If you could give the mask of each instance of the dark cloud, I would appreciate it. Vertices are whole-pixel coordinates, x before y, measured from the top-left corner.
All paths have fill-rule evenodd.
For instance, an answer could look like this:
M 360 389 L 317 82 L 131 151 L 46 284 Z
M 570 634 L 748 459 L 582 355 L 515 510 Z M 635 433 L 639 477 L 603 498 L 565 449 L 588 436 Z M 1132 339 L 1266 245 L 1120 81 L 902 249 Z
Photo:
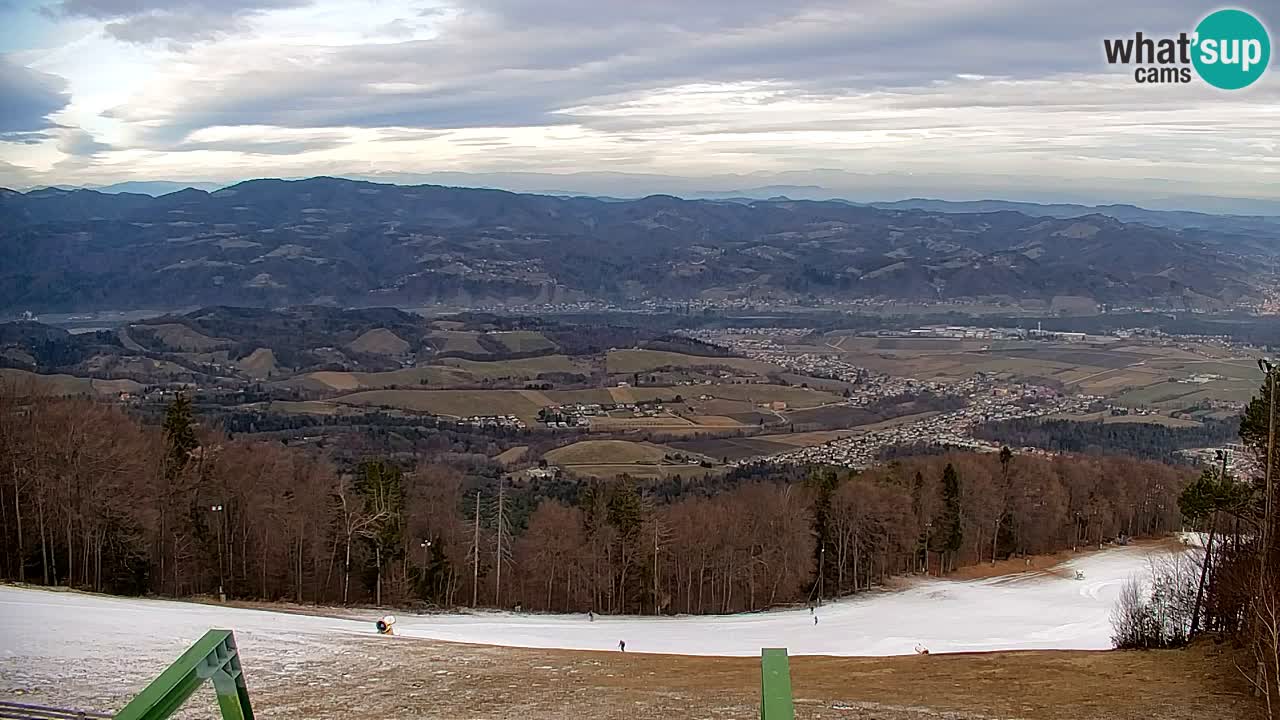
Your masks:
M 26 142 L 36 136 L 32 135 L 58 126 L 48 116 L 66 107 L 70 100 L 66 81 L 58 76 L 42 72 L 17 64 L 8 56 L 0 55 L 0 137 L 11 136 L 18 142 Z
M 182 42 L 208 41 L 224 35 L 242 31 L 246 28 L 246 19 L 264 11 L 308 5 L 312 0 L 178 0 L 172 3 L 161 0 L 62 0 L 45 8 L 46 13 L 55 17 L 81 17 L 107 21 L 105 29 L 108 34 L 122 41 L 143 44 L 159 40 Z

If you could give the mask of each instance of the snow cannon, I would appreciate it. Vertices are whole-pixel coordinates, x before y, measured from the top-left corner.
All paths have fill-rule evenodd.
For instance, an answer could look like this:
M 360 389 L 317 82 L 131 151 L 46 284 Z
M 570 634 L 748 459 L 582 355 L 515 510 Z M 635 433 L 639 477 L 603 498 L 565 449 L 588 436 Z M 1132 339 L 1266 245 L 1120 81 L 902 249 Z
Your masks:
M 395 617 L 391 615 L 387 615 L 377 620 L 376 627 L 379 634 L 390 635 L 394 635 L 393 628 L 396 621 Z

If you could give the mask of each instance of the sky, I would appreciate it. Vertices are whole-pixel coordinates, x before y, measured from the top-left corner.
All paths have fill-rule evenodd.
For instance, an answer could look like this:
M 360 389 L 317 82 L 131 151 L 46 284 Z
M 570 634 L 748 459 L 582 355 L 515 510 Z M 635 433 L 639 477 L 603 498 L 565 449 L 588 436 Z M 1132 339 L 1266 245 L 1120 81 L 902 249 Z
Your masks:
M 715 191 L 778 184 L 820 185 L 835 194 L 873 199 L 914 196 L 1115 201 L 1187 196 L 1280 199 L 1280 51 L 1261 80 L 1246 90 L 1221 91 L 1204 84 L 1138 85 L 1130 69 L 1106 65 L 1102 39 L 1187 32 L 1219 5 L 1198 0 L 789 0 L 649 0 L 645 2 L 584 0 L 0 0 L 0 187 L 110 183 L 132 180 L 233 181 L 257 177 L 347 176 L 394 181 L 475 175 L 492 184 L 592 191 L 593 178 L 609 172 L 609 194 L 699 186 Z M 1278 34 L 1280 8 L 1256 0 L 1249 9 Z

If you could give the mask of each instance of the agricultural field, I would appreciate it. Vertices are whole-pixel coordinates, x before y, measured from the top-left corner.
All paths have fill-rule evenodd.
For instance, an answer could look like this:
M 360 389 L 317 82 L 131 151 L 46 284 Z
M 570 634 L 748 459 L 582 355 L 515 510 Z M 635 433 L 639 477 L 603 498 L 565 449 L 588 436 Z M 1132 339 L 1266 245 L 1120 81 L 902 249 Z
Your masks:
M 274 351 L 268 348 L 258 348 L 237 363 L 243 372 L 256 379 L 269 379 L 288 372 L 278 365 Z
M 452 416 L 513 414 L 528 422 L 536 419 L 539 409 L 556 405 L 587 404 L 613 405 L 663 400 L 667 412 L 654 417 L 635 417 L 627 411 L 593 418 L 592 430 L 619 431 L 649 428 L 678 428 L 729 429 L 749 424 L 785 422 L 785 414 L 810 409 L 834 409 L 845 400 L 841 396 L 809 388 L 766 384 L 695 385 L 672 387 L 621 387 L 569 390 L 493 389 L 434 389 L 430 386 L 460 377 L 438 377 L 443 372 L 471 373 L 479 364 L 509 367 L 513 364 L 546 362 L 546 367 L 570 367 L 572 360 L 559 355 L 527 360 L 481 363 L 458 361 L 459 365 L 433 366 L 381 373 L 311 373 L 305 376 L 306 387 L 318 387 L 347 392 L 327 402 L 348 405 L 371 405 Z M 379 384 L 401 386 L 397 389 L 377 389 Z M 428 380 L 427 387 L 416 387 L 422 377 Z M 773 409 L 762 407 L 777 403 Z M 671 402 L 679 395 L 681 402 Z
M 386 355 L 404 355 L 410 350 L 410 344 L 391 331 L 384 328 L 376 328 L 367 331 L 358 337 L 347 346 L 351 349 L 362 353 Z
M 374 372 L 320 371 L 297 376 L 281 383 L 282 385 L 320 391 L 339 391 L 348 392 L 358 390 L 424 386 L 445 387 L 471 384 L 475 378 L 466 372 L 449 366 L 432 365 L 385 372 Z
M 0 385 L 22 389 L 30 387 L 42 392 L 60 396 L 116 396 L 122 393 L 135 393 L 143 390 L 143 385 L 132 380 L 107 380 L 91 378 L 83 378 L 62 374 L 50 375 L 32 373 L 24 370 L 0 368 Z
M 521 445 L 509 449 L 493 457 L 495 461 L 504 465 L 514 465 L 522 462 L 525 458 L 529 450 L 528 446 Z
M 480 345 L 477 334 L 473 332 L 450 330 L 440 330 L 431 332 L 429 337 L 439 345 L 441 353 L 464 353 L 470 355 L 487 355 L 491 353 Z
M 519 390 L 372 390 L 353 393 L 335 398 L 332 402 L 345 405 L 382 407 L 428 413 L 449 417 L 465 417 L 479 415 L 513 415 L 528 423 L 534 422 L 542 406 L 527 397 Z
M 544 374 L 555 373 L 590 375 L 593 370 L 592 365 L 584 359 L 570 357 L 563 355 L 545 355 L 531 358 L 491 361 L 477 361 L 454 358 L 447 358 L 441 361 L 445 365 L 457 368 L 477 380 L 528 379 L 535 379 Z
M 701 462 L 715 463 L 714 459 L 669 445 L 619 440 L 584 440 L 549 451 L 542 457 L 550 464 L 561 467 L 577 475 L 607 478 L 625 474 L 635 477 L 653 478 L 680 475 L 700 474 L 713 471 L 711 467 L 702 467 Z
M 627 464 L 660 464 L 670 455 L 681 452 L 670 447 L 647 442 L 635 442 L 620 440 L 584 440 L 545 453 L 544 457 L 549 463 L 570 467 L 578 465 Z
M 528 331 L 507 331 L 488 333 L 488 337 L 500 342 L 510 353 L 527 353 L 554 350 L 557 346 L 540 332 Z
M 685 368 L 702 368 L 727 367 L 738 371 L 760 375 L 780 372 L 780 368 L 772 364 L 743 358 L 725 357 L 709 357 L 689 355 L 679 353 L 641 349 L 612 350 L 606 357 L 606 371 L 611 374 L 624 374 L 641 373 L 666 367 Z
M 829 346 L 847 362 L 894 375 L 905 375 L 927 380 L 951 380 L 982 372 L 1056 383 L 1071 391 L 1104 397 L 1123 405 L 1171 410 L 1189 407 L 1205 400 L 1245 402 L 1255 393 L 1262 377 L 1253 354 L 1204 343 L 1146 344 L 1124 341 L 1065 343 L 1030 341 L 992 341 L 940 338 L 869 338 L 829 334 Z
M 438 389 L 465 388 L 490 382 L 505 381 L 517 383 L 536 379 L 544 374 L 555 373 L 588 375 L 594 370 L 588 361 L 559 355 L 550 355 L 523 359 L 492 361 L 479 361 L 456 358 L 446 358 L 435 364 L 382 372 L 320 371 L 297 376 L 280 384 L 319 391 L 348 391 L 393 388 L 416 388 L 422 386 Z

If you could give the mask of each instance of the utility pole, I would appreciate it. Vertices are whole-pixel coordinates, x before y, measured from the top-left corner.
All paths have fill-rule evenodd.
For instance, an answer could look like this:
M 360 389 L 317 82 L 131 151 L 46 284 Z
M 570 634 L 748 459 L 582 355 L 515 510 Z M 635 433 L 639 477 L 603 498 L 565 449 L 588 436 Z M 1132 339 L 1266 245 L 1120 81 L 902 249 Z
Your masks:
M 481 498 L 480 491 L 476 491 L 476 500 L 474 524 L 474 534 L 472 551 L 473 559 L 473 589 L 472 608 L 476 607 L 478 599 L 478 573 L 479 551 L 480 509 L 480 502 Z
M 217 516 L 218 530 L 218 559 L 219 581 L 218 591 L 220 602 L 225 602 L 224 582 L 225 578 L 224 569 L 224 546 L 225 524 L 223 518 L 225 517 L 224 508 L 222 504 L 211 505 L 210 510 Z
M 818 606 L 821 607 L 823 598 L 825 573 L 825 542 L 820 548 L 819 576 L 818 593 Z

